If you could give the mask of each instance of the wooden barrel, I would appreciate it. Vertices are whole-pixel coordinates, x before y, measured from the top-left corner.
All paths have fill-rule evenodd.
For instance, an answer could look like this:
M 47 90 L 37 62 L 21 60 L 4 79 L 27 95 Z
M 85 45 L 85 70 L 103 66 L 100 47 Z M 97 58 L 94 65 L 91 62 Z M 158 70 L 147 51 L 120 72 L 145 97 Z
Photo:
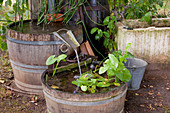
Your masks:
M 58 56 L 58 55 L 62 53 L 61 48 L 64 47 L 64 42 L 57 38 L 51 33 L 52 34 L 38 34 L 22 33 L 11 29 L 12 26 L 15 26 L 15 24 L 12 24 L 8 26 L 7 31 L 7 42 L 9 55 L 14 75 L 15 83 L 17 87 L 25 91 L 28 91 L 34 93 L 42 93 L 41 76 L 44 71 L 49 68 L 44 64 L 49 56 L 54 54 Z M 79 25 L 79 27 L 74 28 L 73 32 L 79 42 L 80 43 L 81 43 L 83 39 L 82 30 Z M 68 48 L 68 50 L 63 52 L 66 54 L 69 55 L 73 52 L 72 48 Z M 26 22 L 30 22 L 29 19 L 28 21 L 24 21 Z
M 122 85 L 107 92 L 102 93 L 88 94 L 75 94 L 61 91 L 53 89 L 50 86 L 46 85 L 45 79 L 46 77 L 46 73 L 48 73 L 48 71 L 45 71 L 43 74 L 41 79 L 42 79 L 43 90 L 46 101 L 47 108 L 48 112 L 53 113 L 95 113 L 123 113 L 124 111 L 124 106 L 125 98 L 127 90 L 127 84 L 122 84 Z

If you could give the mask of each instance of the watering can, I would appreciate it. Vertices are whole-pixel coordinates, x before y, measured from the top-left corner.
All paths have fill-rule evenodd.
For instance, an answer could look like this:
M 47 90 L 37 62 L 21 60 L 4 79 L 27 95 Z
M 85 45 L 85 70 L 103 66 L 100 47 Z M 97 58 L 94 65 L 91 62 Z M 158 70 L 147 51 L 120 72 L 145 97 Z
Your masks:
M 61 29 L 55 32 L 52 33 L 67 44 L 67 46 L 71 47 L 75 50 L 76 49 L 80 46 L 79 42 L 77 41 L 74 35 L 71 30 L 65 29 Z M 65 34 L 61 36 L 59 33 L 59 32 L 63 32 L 61 31 L 66 31 L 66 33 Z

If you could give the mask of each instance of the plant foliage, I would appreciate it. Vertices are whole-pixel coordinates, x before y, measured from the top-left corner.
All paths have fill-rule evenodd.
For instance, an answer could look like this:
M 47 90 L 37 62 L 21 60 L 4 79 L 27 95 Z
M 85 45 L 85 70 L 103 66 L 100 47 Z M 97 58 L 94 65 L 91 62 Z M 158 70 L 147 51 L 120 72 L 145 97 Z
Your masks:
M 94 71 L 90 71 L 83 73 L 81 77 L 75 81 L 72 81 L 73 84 L 76 85 L 81 88 L 82 91 L 85 92 L 95 93 L 97 90 L 97 88 L 103 88 L 111 86 L 121 86 L 119 85 L 123 82 L 127 82 L 131 79 L 131 75 L 128 69 L 124 66 L 124 62 L 128 61 L 125 59 L 130 57 L 134 58 L 132 57 L 134 56 L 127 51 L 130 47 L 132 45 L 130 44 L 131 43 L 127 44 L 125 54 L 122 55 L 122 51 L 121 50 L 115 51 L 111 54 L 108 54 L 108 59 L 106 59 L 103 63 L 103 67 L 102 65 L 99 69 L 97 69 L 97 66 Z M 99 71 L 97 74 L 97 70 L 100 70 Z M 108 76 L 105 76 L 106 75 Z

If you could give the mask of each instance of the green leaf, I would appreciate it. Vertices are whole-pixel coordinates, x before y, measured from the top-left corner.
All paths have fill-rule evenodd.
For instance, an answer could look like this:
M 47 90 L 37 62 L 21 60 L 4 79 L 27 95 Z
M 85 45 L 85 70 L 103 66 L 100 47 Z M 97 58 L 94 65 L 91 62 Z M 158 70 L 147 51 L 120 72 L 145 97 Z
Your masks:
M 124 67 L 124 69 L 120 71 L 118 71 L 114 74 L 116 74 L 116 78 L 117 76 L 121 81 L 126 82 L 127 82 L 131 79 L 131 75 L 129 71 L 129 70 Z
M 57 59 L 58 62 L 65 59 L 67 56 L 68 55 L 62 54 L 58 56 Z
M 95 79 L 91 79 L 92 83 L 95 84 L 97 80 Z
M 2 51 L 6 51 L 7 49 L 7 43 L 5 42 L 4 41 L 1 45 L 1 47 Z
M 111 41 L 109 41 L 108 47 L 109 51 L 112 51 L 113 50 L 113 46 Z
M 0 44 L 2 44 L 3 40 L 2 42 L 2 37 L 0 35 Z
M 112 64 L 117 68 L 118 66 L 119 61 L 118 60 L 113 54 L 109 54 L 109 59 L 110 59 Z
M 96 85 L 99 87 L 109 87 L 110 85 L 110 83 L 103 82 L 100 82 Z
M 113 69 L 111 68 L 110 67 L 107 71 L 107 75 L 110 76 L 114 76 L 115 74 Z
M 94 85 L 92 85 L 91 92 L 91 93 L 95 93 L 96 86 Z
M 73 84 L 77 86 L 80 84 L 76 81 L 72 81 L 72 85 Z
M 120 86 L 120 83 L 113 82 L 115 83 L 112 83 L 116 86 Z
M 100 67 L 99 72 L 99 74 L 102 74 L 106 72 L 108 68 L 107 66 L 103 66 L 105 67 Z
M 49 65 L 54 64 L 58 59 L 54 56 L 56 55 L 51 55 L 46 61 L 46 65 Z
M 110 36 L 109 32 L 105 32 L 107 31 L 103 32 L 104 36 L 107 38 L 111 37 Z
M 8 7 L 9 3 L 9 1 L 7 0 L 5 3 L 5 7 Z
M 158 2 L 160 7 L 164 6 L 163 5 L 163 1 L 160 1 Z
M 108 67 L 113 69 L 116 70 L 116 66 L 112 64 L 111 60 L 109 59 L 108 58 L 105 62 Z
M 149 12 L 144 15 L 145 16 L 141 18 L 145 18 L 143 19 L 149 24 L 153 23 L 152 22 L 152 16 L 151 18 L 152 13 L 150 12 Z
M 109 43 L 109 38 L 105 38 L 104 40 L 104 44 L 105 48 L 107 48 Z
M 130 58 L 134 58 L 134 56 L 129 52 L 127 52 L 127 54 L 129 57 Z
M 81 89 L 81 90 L 85 92 L 86 90 L 87 92 L 87 86 L 83 86 L 82 84 Z
M 124 61 L 124 57 L 120 55 L 119 58 L 120 62 L 123 62 Z
M 100 38 L 100 37 L 97 33 L 95 36 L 95 40 L 99 40 Z
M 108 24 L 110 20 L 110 16 L 108 16 L 104 19 L 103 23 L 104 25 L 108 25 Z
M 99 37 L 102 37 L 103 35 L 103 33 L 101 29 L 98 29 L 98 33 Z
M 128 43 L 126 46 L 126 51 L 131 47 L 131 43 Z
M 96 28 L 92 28 L 90 33 L 93 34 L 99 29 L 95 27 Z
M 128 69 L 125 68 L 124 70 L 123 77 L 122 81 L 125 82 L 129 82 L 131 78 L 131 75 Z

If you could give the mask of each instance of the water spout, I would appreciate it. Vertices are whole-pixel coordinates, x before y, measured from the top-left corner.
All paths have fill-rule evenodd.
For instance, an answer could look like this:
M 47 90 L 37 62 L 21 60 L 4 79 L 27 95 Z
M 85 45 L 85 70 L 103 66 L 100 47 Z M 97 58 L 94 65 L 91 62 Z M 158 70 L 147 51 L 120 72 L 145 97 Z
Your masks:
M 80 45 L 76 39 L 74 35 L 71 30 L 65 29 L 64 28 L 59 30 L 56 32 L 54 32 L 52 33 L 63 41 L 70 47 L 71 46 L 74 50 L 76 54 L 78 64 L 79 68 L 80 76 L 82 75 L 81 70 L 79 59 L 78 52 L 77 54 L 77 49 Z M 61 36 L 58 32 L 62 32 L 60 31 L 68 31 L 66 33 Z

